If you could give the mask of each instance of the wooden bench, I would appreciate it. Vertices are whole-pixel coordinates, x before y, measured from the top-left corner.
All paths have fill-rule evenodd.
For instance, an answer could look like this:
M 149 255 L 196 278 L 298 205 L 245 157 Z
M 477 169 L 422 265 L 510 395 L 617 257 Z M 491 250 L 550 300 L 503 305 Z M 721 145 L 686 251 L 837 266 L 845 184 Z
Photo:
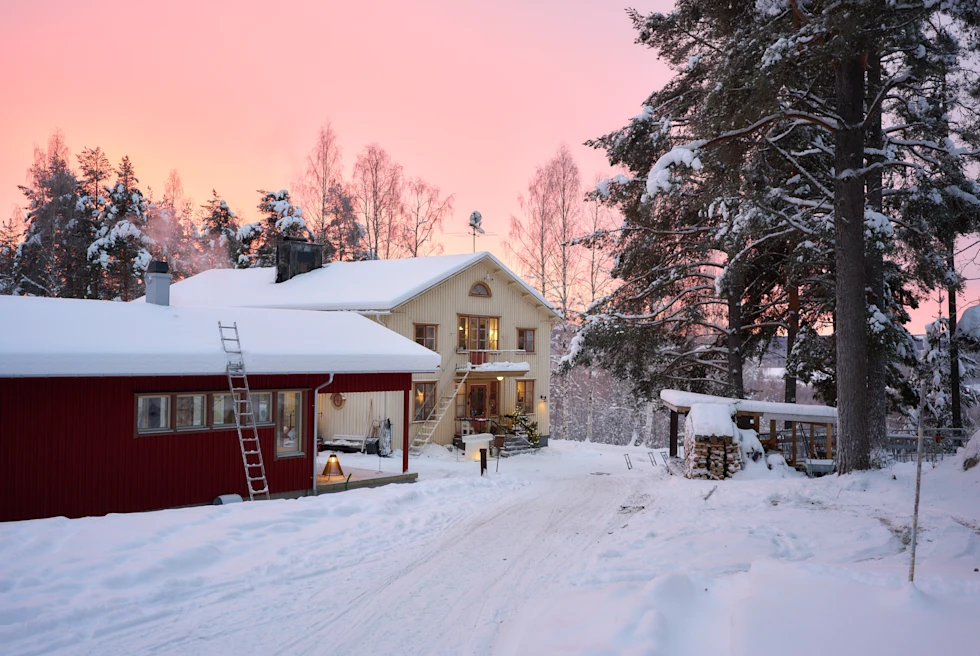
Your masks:
M 359 452 L 364 450 L 365 446 L 366 437 L 362 435 L 344 435 L 336 434 L 329 440 L 324 440 L 323 445 L 325 450 L 335 449 L 347 452 Z

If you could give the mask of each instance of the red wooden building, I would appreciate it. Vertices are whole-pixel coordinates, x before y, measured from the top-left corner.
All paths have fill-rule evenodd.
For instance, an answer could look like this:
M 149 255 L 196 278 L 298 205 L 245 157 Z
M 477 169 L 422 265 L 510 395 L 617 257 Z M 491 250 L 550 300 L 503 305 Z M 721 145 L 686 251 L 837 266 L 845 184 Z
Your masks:
M 300 496 L 315 491 L 316 421 L 320 394 L 374 391 L 403 391 L 407 410 L 413 373 L 437 370 L 439 355 L 357 314 L 233 308 L 194 308 L 79 300 L 0 297 L 0 521 L 58 516 L 77 517 L 211 503 L 218 495 L 233 493 L 248 497 L 241 454 L 225 371 L 226 359 L 219 336 L 218 322 L 237 323 L 253 397 L 268 482 L 273 497 Z M 407 448 L 403 448 L 403 469 L 407 469 Z M 407 434 L 395 438 L 407 447 Z

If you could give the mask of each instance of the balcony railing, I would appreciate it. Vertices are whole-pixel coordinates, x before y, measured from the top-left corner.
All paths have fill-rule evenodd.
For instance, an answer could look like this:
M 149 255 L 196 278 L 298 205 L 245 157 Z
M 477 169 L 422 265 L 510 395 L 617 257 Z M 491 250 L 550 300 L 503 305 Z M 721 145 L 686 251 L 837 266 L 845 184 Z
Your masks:
M 457 350 L 456 368 L 458 371 L 487 364 L 513 362 L 524 363 L 529 362 L 529 357 L 535 354 L 522 350 L 504 350 L 473 349 L 469 350 Z

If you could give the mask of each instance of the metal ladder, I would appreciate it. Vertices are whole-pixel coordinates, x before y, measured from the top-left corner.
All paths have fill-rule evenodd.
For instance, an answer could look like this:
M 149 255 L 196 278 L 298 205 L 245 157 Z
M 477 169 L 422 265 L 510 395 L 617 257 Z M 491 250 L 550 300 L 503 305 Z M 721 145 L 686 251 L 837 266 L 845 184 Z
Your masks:
M 456 384 L 453 393 L 441 398 L 437 406 L 426 420 L 414 438 L 409 450 L 410 454 L 416 455 L 420 453 L 423 447 L 430 442 L 433 435 L 444 417 L 454 405 L 456 398 L 465 385 L 469 373 L 468 369 Z M 440 385 L 450 382 L 440 380 L 437 384 L 437 390 Z M 451 377 L 456 373 L 450 369 L 447 374 Z
M 259 495 L 269 500 L 270 496 L 254 413 L 254 408 L 250 391 L 236 322 L 231 325 L 225 325 L 218 321 L 222 346 L 227 358 L 226 372 L 233 402 L 236 425 L 250 500 L 254 500 Z

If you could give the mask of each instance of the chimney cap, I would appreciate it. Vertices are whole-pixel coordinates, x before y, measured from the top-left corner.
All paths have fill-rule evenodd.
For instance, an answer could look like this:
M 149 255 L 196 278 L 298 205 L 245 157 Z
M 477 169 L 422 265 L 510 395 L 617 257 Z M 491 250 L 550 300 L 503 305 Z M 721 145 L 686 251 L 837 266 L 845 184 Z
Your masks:
M 146 273 L 170 273 L 170 265 L 165 262 L 161 262 L 160 260 L 153 260 L 150 264 L 150 266 L 146 267 Z

